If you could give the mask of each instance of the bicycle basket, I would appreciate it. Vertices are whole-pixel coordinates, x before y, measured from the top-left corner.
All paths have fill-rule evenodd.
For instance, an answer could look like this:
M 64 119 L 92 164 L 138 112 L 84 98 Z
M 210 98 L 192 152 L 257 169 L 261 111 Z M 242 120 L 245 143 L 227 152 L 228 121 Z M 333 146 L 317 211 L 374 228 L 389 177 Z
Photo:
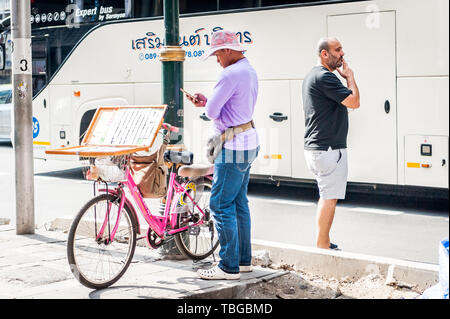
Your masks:
M 107 182 L 119 182 L 127 180 L 126 172 L 126 168 L 129 161 L 130 155 L 121 155 L 119 156 L 91 157 L 82 159 L 85 165 L 83 165 L 83 172 L 85 179 L 90 180 L 101 180 Z

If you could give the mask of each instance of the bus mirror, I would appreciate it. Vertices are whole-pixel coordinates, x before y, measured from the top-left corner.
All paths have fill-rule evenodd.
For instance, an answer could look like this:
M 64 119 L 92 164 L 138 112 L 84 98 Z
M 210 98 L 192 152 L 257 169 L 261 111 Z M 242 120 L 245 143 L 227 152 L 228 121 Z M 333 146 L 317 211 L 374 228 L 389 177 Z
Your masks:
M 0 70 L 4 70 L 5 68 L 5 56 L 6 58 L 5 50 L 5 46 L 4 44 L 0 44 Z

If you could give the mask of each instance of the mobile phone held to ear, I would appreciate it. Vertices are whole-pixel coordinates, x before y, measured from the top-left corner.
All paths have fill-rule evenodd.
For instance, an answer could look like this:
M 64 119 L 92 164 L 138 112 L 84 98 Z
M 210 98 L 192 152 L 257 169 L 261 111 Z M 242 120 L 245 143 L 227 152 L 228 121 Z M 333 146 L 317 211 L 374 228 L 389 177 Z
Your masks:
M 197 101 L 197 100 L 193 95 L 186 91 L 182 88 L 180 88 L 180 92 L 181 91 L 189 97 L 194 100 Z

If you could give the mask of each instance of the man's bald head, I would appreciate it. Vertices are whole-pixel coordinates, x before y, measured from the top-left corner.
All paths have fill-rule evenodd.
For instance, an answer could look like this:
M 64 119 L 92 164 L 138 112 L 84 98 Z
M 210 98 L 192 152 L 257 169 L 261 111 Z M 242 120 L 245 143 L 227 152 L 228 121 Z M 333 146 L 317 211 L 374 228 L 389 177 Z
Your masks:
M 317 52 L 319 57 L 322 64 L 332 71 L 333 71 L 337 68 L 342 66 L 343 59 L 344 53 L 342 49 L 342 46 L 338 39 L 331 37 L 325 37 L 320 39 L 317 45 Z
M 326 50 L 328 53 L 330 49 L 330 43 L 333 43 L 340 42 L 336 39 L 338 38 L 330 37 L 324 37 L 320 39 L 317 45 L 317 52 L 320 57 L 322 50 Z

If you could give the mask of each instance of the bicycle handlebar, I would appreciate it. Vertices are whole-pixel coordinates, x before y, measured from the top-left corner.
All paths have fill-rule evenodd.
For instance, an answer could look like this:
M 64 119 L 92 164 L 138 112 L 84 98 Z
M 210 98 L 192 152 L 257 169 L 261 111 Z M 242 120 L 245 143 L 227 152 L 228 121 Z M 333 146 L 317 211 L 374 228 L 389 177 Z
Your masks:
M 165 129 L 171 132 L 177 133 L 179 132 L 179 128 L 170 124 L 166 123 L 164 123 L 163 122 L 162 127 Z

